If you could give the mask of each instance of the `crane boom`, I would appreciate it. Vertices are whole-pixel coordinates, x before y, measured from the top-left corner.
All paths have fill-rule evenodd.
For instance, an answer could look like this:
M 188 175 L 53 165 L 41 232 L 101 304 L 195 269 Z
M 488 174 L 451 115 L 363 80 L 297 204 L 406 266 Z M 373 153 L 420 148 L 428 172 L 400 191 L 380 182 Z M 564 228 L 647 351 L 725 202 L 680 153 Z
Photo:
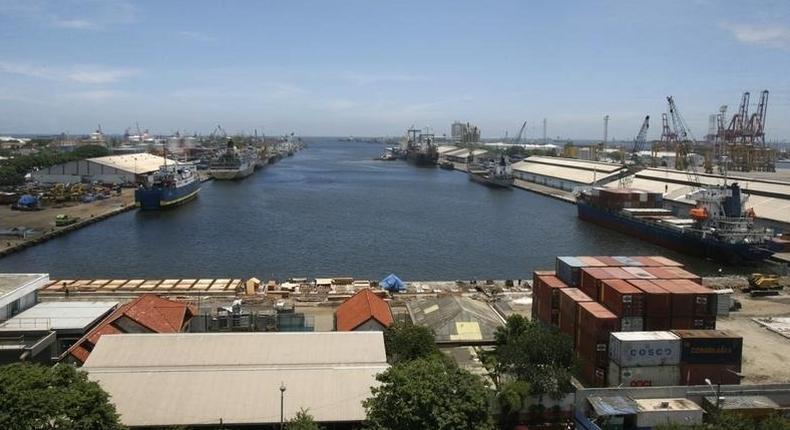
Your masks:
M 689 156 L 693 149 L 695 140 L 685 120 L 679 111 L 672 96 L 667 97 L 669 112 L 674 131 L 674 133 L 677 137 L 675 168 L 679 170 L 686 170 L 690 181 L 694 185 L 699 185 L 699 179 L 695 163 Z
M 642 150 L 645 145 L 647 132 L 649 128 L 649 115 L 645 117 L 640 129 L 635 139 L 634 140 L 634 144 L 631 153 L 632 160 L 636 161 L 638 158 L 638 153 Z
M 522 137 L 524 131 L 527 123 L 528 122 L 524 121 L 517 135 L 514 139 L 512 143 L 516 145 L 520 144 Z

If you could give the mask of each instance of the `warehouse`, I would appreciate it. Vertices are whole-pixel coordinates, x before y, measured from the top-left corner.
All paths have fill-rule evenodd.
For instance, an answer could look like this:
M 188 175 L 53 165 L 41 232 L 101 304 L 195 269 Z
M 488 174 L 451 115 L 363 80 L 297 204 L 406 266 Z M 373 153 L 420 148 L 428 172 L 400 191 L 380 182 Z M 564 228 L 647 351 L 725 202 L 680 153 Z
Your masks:
M 362 402 L 371 395 L 371 387 L 377 386 L 376 375 L 388 369 L 382 332 L 325 332 L 321 333 L 293 333 L 133 334 L 120 334 L 101 338 L 83 367 L 90 379 L 98 382 L 110 395 L 124 425 L 131 427 L 198 426 L 262 426 L 280 423 L 282 395 L 285 421 L 291 419 L 301 408 L 306 408 L 317 422 L 340 429 L 357 425 L 366 418 Z
M 138 154 L 114 155 L 67 162 L 45 168 L 32 172 L 32 176 L 35 181 L 42 183 L 83 183 L 96 182 L 110 184 L 137 183 L 142 178 L 158 170 L 164 163 L 163 157 L 147 153 Z M 176 161 L 167 159 L 167 164 L 176 163 Z
M 0 274 L 0 323 L 12 317 L 36 304 L 37 300 L 37 291 L 49 282 L 49 278 L 48 274 L 16 274 L 9 273 L 5 274 Z
M 443 345 L 457 345 L 455 346 L 490 344 L 494 342 L 494 332 L 505 322 L 488 303 L 461 296 L 444 296 L 407 302 L 407 308 L 412 321 L 416 324 L 426 326 L 434 332 L 436 342 Z
M 626 171 L 620 164 L 589 161 L 557 157 L 531 156 L 524 160 L 513 164 L 513 175 L 516 179 L 567 191 L 571 191 L 580 186 L 605 183 L 612 181 L 620 177 Z

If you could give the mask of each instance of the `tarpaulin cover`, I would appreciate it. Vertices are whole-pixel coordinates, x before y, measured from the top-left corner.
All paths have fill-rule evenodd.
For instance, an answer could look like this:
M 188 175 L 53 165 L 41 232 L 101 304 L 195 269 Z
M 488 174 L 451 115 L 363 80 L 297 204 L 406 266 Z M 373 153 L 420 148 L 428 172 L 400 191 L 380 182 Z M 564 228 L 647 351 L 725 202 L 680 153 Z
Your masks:
M 386 277 L 380 281 L 379 285 L 384 289 L 388 291 L 405 291 L 406 287 L 402 280 L 398 278 L 395 274 L 391 274 Z

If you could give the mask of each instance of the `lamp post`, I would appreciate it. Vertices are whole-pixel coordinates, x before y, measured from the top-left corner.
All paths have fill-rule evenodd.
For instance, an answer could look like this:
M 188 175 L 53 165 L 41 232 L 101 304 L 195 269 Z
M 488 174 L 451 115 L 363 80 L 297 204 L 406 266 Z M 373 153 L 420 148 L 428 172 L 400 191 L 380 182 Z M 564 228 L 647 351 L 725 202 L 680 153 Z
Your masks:
M 721 401 L 721 397 L 720 395 L 721 391 L 720 380 L 719 382 L 718 389 L 714 389 L 713 385 L 710 379 L 706 378 L 705 381 L 706 383 L 710 388 L 716 397 L 716 406 L 717 412 L 720 411 L 721 406 L 720 399 Z
M 281 382 L 281 386 L 279 388 L 281 394 L 280 411 L 281 412 L 280 417 L 280 430 L 283 430 L 284 426 L 284 394 L 286 390 L 286 388 L 283 382 Z

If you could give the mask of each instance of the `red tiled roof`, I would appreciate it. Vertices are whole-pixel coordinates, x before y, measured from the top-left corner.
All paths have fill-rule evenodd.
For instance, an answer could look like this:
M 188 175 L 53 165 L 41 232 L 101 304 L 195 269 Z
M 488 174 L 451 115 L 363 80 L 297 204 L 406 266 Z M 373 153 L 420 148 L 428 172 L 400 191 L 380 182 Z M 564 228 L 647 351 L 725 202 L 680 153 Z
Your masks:
M 393 323 L 393 317 L 389 306 L 384 300 L 377 296 L 369 289 L 363 289 L 341 304 L 336 311 L 336 323 L 338 331 L 352 331 L 372 318 L 386 327 Z
M 193 307 L 185 303 L 166 299 L 153 294 L 143 294 L 134 300 L 121 306 L 87 333 L 62 355 L 61 359 L 69 355 L 84 363 L 93 347 L 103 335 L 119 334 L 124 333 L 123 328 L 113 323 L 123 317 L 128 318 L 152 332 L 159 333 L 171 333 L 180 332 L 185 325 L 197 311 Z

